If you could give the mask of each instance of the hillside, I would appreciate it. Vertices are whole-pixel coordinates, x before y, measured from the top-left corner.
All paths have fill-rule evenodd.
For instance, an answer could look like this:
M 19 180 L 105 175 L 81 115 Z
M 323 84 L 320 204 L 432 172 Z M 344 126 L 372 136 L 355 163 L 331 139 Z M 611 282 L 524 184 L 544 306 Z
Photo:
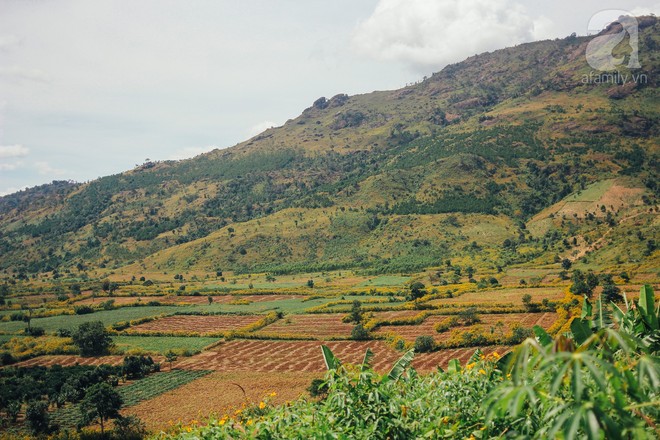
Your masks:
M 52 272 L 125 269 L 130 272 L 216 271 L 289 273 L 351 268 L 377 273 L 416 271 L 450 259 L 492 269 L 517 264 L 551 265 L 566 258 L 588 266 L 596 260 L 607 266 L 658 267 L 658 132 L 659 25 L 654 17 L 640 18 L 640 49 L 642 68 L 631 72 L 645 79 L 621 84 L 584 82 L 591 72 L 584 55 L 590 36 L 531 43 L 470 57 L 404 89 L 318 99 L 298 117 L 231 148 L 218 150 L 183 161 L 149 162 L 126 172 L 82 184 L 56 182 L 0 198 L 0 270 L 15 276 Z

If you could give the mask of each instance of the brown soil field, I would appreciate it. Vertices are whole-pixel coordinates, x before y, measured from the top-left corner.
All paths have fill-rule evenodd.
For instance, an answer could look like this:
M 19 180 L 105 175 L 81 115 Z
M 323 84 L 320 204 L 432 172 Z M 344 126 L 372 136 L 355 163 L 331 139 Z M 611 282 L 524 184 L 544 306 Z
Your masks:
M 407 341 L 412 342 L 419 336 L 424 335 L 433 336 L 437 343 L 448 339 L 453 331 L 461 329 L 470 330 L 482 329 L 486 332 L 490 332 L 491 326 L 496 331 L 509 332 L 513 324 L 518 323 L 524 327 L 529 328 L 535 325 L 538 325 L 546 329 L 554 323 L 557 318 L 556 313 L 548 313 L 504 314 L 480 314 L 481 323 L 466 327 L 455 327 L 443 333 L 437 333 L 434 327 L 448 316 L 436 315 L 429 316 L 423 323 L 416 325 L 390 326 L 382 326 L 377 329 L 375 333 L 380 334 L 393 333 L 398 335 Z M 499 321 L 504 325 L 500 329 L 496 326 Z
M 83 357 L 72 355 L 43 355 L 11 365 L 14 367 L 32 367 L 39 366 L 50 367 L 54 365 L 60 365 L 64 367 L 79 365 L 92 366 L 96 366 L 104 364 L 116 366 L 122 364 L 125 356 L 111 356 L 89 357 Z M 164 357 L 160 356 L 153 356 L 154 361 L 159 362 L 164 364 Z
M 97 305 L 110 299 L 114 300 L 116 305 L 121 305 L 132 304 L 137 302 L 144 303 L 151 301 L 157 301 L 163 304 L 208 304 L 208 299 L 206 295 L 202 296 L 185 296 L 168 295 L 164 296 L 143 296 L 139 297 L 123 296 L 116 296 L 110 297 L 106 296 L 93 298 L 86 298 L 76 302 L 76 305 L 82 304 Z M 290 295 L 219 295 L 217 296 L 212 296 L 214 303 L 226 304 L 236 300 L 247 300 L 253 302 L 265 302 L 301 298 L 300 296 Z
M 224 372 L 254 372 L 261 373 L 284 372 L 322 372 L 326 370 L 319 342 L 313 341 L 282 341 L 236 340 L 221 344 L 213 350 L 203 352 L 175 363 L 175 368 L 187 369 L 212 370 Z M 388 371 L 394 363 L 402 354 L 381 341 L 332 341 L 325 343 L 343 363 L 361 363 L 367 347 L 374 351 L 373 366 L 375 370 L 382 373 Z M 433 371 L 439 366 L 444 368 L 450 359 L 459 358 L 463 361 L 469 358 L 476 348 L 466 348 L 454 350 L 446 350 L 433 353 L 416 355 L 413 366 L 421 372 Z M 501 347 L 487 347 L 482 350 L 486 353 L 497 349 L 501 355 L 505 349 Z
M 387 319 L 396 319 L 411 318 L 423 312 L 422 310 L 397 310 L 395 311 L 389 311 L 377 312 L 373 314 L 373 317 L 380 320 Z
M 195 315 L 176 315 L 162 318 L 132 327 L 130 331 L 141 332 L 197 332 L 201 333 L 218 332 L 232 330 L 238 330 L 260 320 L 264 316 L 252 315 L 211 315 L 207 316 Z
M 181 387 L 152 399 L 123 410 L 122 415 L 137 415 L 152 430 L 164 430 L 173 423 L 189 424 L 195 420 L 202 421 L 211 415 L 222 416 L 226 414 L 231 415 L 244 404 L 260 404 L 270 393 L 275 392 L 276 396 L 267 398 L 270 404 L 283 404 L 309 394 L 305 391 L 314 378 L 323 378 L 323 373 L 284 372 L 268 373 L 234 372 L 230 373 L 214 372 Z M 245 395 L 241 389 L 245 390 Z
M 343 323 L 342 319 L 346 314 L 313 314 L 311 315 L 289 315 L 262 329 L 255 334 L 262 335 L 279 335 L 294 334 L 303 337 L 323 338 L 340 337 L 349 337 L 355 324 Z

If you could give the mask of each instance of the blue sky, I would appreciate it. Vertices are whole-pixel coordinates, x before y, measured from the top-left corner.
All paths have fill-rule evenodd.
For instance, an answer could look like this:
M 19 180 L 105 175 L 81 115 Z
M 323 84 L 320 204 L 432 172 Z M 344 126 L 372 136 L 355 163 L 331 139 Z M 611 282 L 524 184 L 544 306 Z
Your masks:
M 220 0 L 216 1 L 124 0 L 0 0 L 0 195 L 57 179 L 88 180 L 126 170 L 145 160 L 179 159 L 235 144 L 272 125 L 279 125 L 294 117 L 317 98 L 342 93 L 354 94 L 399 87 L 477 53 L 538 39 L 562 37 L 574 32 L 586 35 L 590 18 L 602 9 L 621 9 L 635 13 L 660 12 L 659 1 L 557 0 L 549 3 L 530 0 Z

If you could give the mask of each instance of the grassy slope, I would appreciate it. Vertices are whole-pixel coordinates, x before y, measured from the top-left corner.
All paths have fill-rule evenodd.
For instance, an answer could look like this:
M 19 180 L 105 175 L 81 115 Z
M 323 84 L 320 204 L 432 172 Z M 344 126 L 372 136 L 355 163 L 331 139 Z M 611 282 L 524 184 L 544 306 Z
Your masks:
M 213 270 L 262 271 L 307 271 L 351 267 L 400 272 L 440 264 L 446 257 L 489 268 L 529 261 L 540 265 L 554 261 L 555 255 L 579 257 L 581 252 L 606 253 L 614 244 L 628 244 L 631 262 L 653 266 L 655 259 L 635 262 L 632 255 L 646 245 L 626 239 L 630 228 L 643 230 L 647 239 L 658 238 L 652 214 L 643 213 L 642 195 L 654 206 L 658 198 L 643 183 L 657 177 L 657 90 L 652 73 L 658 64 L 658 53 L 647 44 L 657 36 L 657 26 L 643 28 L 641 42 L 651 83 L 628 92 L 622 99 L 611 99 L 612 85 L 583 85 L 580 77 L 590 71 L 584 60 L 585 38 L 537 42 L 474 57 L 448 67 L 424 81 L 404 89 L 331 99 L 327 108 L 312 106 L 299 117 L 227 150 L 215 151 L 187 161 L 150 164 L 84 185 L 49 187 L 0 200 L 0 249 L 5 250 L 1 268 L 47 271 L 59 266 L 122 267 L 128 272 Z M 499 201 L 493 212 L 465 212 L 429 214 L 397 214 L 390 209 L 404 202 L 431 204 L 456 196 Z M 592 249 L 588 242 L 610 229 L 584 218 L 589 211 L 601 218 L 600 206 L 616 204 L 618 225 L 600 247 Z M 615 156 L 636 146 L 644 152 L 645 160 L 631 176 L 621 177 L 620 172 L 630 172 L 631 162 Z M 568 238 L 577 237 L 581 251 L 547 242 L 544 235 L 556 230 Z M 506 254 L 500 244 L 525 236 L 514 256 Z M 628 192 L 612 191 L 612 186 L 629 188 Z M 536 174 L 530 172 L 530 163 L 542 170 Z M 479 248 L 465 248 L 473 240 Z

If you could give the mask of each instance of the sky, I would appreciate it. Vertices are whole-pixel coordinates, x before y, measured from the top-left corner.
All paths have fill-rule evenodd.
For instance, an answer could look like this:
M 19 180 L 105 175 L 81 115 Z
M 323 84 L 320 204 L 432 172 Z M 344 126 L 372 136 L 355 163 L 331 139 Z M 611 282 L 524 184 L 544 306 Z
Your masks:
M 535 40 L 587 34 L 602 24 L 592 18 L 605 9 L 660 14 L 659 0 L 552 0 L 243 0 L 0 0 L 0 196 L 54 180 L 86 181 L 129 169 L 147 160 L 185 159 L 215 148 L 226 148 L 296 116 L 320 96 L 330 97 L 338 93 L 356 94 L 399 88 L 472 55 Z

